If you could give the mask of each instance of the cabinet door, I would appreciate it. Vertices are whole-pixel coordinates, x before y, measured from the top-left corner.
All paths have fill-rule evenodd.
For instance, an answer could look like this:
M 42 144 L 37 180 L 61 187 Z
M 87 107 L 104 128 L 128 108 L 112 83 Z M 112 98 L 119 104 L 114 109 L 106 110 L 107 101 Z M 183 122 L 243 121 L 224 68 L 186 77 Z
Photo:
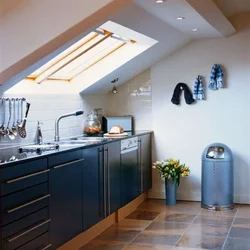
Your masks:
M 121 159 L 121 146 L 120 141 L 118 142 L 113 142 L 105 145 L 104 148 L 105 152 L 104 157 L 105 155 L 104 159 L 107 175 L 107 210 L 108 214 L 111 214 L 118 210 L 121 206 L 121 163 L 120 165 Z
M 121 154 L 121 166 L 122 186 L 122 206 L 124 206 L 137 197 L 140 193 L 140 187 L 139 176 L 140 176 L 138 160 L 138 149 L 134 150 L 132 149 L 131 151 L 124 153 Z
M 106 200 L 104 200 L 104 196 L 105 192 L 104 185 L 106 183 L 106 179 L 104 182 L 104 177 L 103 154 L 103 146 L 99 146 L 95 147 L 88 148 L 83 150 L 84 161 L 83 176 L 83 226 L 85 230 L 91 227 L 103 219 L 107 213 L 106 208 Z
M 141 170 L 140 168 L 141 174 L 141 189 L 142 193 L 149 191 L 152 187 L 152 160 L 151 153 L 152 155 L 151 142 L 151 134 L 147 134 L 139 137 L 139 147 L 140 153 L 139 151 L 140 157 L 140 164 Z
M 53 249 L 55 249 L 59 246 L 70 240 L 82 232 L 82 175 L 83 159 L 79 159 L 68 163 L 55 166 L 51 169 L 49 180 L 50 189 L 51 197 L 50 201 L 50 205 L 51 227 L 50 226 L 51 244 L 53 245 Z

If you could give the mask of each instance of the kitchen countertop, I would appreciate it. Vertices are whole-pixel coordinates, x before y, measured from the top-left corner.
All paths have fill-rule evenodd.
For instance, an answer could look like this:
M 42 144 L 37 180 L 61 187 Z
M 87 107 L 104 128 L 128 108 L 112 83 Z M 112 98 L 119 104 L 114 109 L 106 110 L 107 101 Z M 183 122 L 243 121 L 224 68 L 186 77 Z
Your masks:
M 127 132 L 128 136 L 120 138 L 105 138 L 108 140 L 97 142 L 92 143 L 88 143 L 85 145 L 80 145 L 82 146 L 72 144 L 71 146 L 66 146 L 60 147 L 57 149 L 47 151 L 43 151 L 39 153 L 35 152 L 25 152 L 19 153 L 17 149 L 21 146 L 12 147 L 0 150 L 0 168 L 15 164 L 20 162 L 20 163 L 25 161 L 25 160 L 44 157 L 62 152 L 73 150 L 76 150 L 77 148 L 82 149 L 95 146 L 104 144 L 109 143 L 113 141 L 117 141 L 132 137 L 139 136 L 144 134 L 153 133 L 153 131 L 147 130 L 141 130 L 139 131 Z M 79 136 L 77 136 L 83 138 L 85 137 Z M 49 142 L 52 143 L 56 143 L 54 142 Z M 71 138 L 75 138 L 77 137 L 73 137 Z M 63 141 L 65 140 L 60 140 Z M 21 145 L 24 146 L 26 145 Z

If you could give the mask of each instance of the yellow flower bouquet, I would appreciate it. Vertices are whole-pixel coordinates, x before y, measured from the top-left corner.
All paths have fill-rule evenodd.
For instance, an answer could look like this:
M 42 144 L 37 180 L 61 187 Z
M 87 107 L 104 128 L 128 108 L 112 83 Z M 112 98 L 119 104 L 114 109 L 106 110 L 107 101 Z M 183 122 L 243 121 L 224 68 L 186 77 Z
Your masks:
M 157 161 L 153 164 L 153 168 L 157 169 L 160 171 L 161 177 L 169 179 L 173 178 L 173 181 L 177 182 L 178 187 L 180 183 L 180 177 L 184 177 L 189 175 L 190 174 L 190 170 L 189 167 L 184 164 L 180 164 L 180 162 L 179 160 L 175 160 L 171 158 L 168 159 L 163 161 Z

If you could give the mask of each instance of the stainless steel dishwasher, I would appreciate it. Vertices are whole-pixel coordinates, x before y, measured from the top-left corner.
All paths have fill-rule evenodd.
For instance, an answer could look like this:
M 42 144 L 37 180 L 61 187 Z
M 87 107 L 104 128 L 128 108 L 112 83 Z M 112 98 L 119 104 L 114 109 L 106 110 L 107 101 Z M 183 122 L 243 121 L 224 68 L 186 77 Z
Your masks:
M 137 197 L 140 193 L 140 177 L 138 157 L 138 137 L 134 137 L 126 139 L 125 139 L 121 141 L 121 173 L 122 181 L 121 185 L 122 195 L 122 205 L 125 205 Z

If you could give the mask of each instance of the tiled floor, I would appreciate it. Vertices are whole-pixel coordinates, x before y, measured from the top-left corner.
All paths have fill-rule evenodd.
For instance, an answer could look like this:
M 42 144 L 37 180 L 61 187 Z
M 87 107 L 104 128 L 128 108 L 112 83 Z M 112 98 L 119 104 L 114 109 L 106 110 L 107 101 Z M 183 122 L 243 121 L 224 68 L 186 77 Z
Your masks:
M 121 222 L 112 226 L 105 231 L 85 246 L 80 249 L 83 250 L 168 250 L 195 250 L 199 249 L 230 250 L 250 250 L 250 205 L 238 205 L 235 209 L 222 212 L 216 212 L 203 209 L 200 208 L 200 202 L 179 202 L 174 206 L 166 206 L 164 200 L 148 200 L 138 207 L 138 209 Z

